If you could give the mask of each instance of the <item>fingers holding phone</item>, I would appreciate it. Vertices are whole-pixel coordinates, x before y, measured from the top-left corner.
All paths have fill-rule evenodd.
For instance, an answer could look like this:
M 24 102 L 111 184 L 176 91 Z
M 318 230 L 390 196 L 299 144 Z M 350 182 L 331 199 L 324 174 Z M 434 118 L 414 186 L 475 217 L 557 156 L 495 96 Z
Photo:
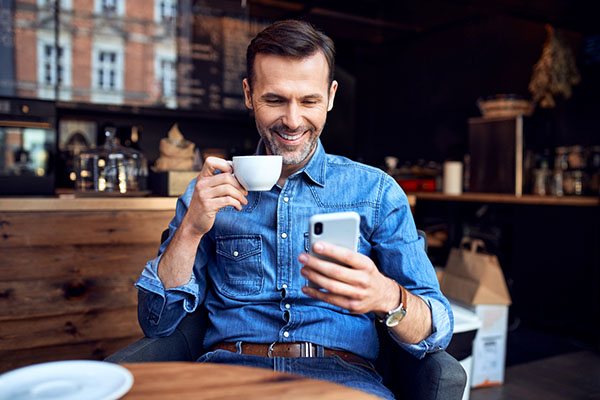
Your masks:
M 316 299 L 344 308 L 354 313 L 363 313 L 379 310 L 380 306 L 388 295 L 390 287 L 397 288 L 393 281 L 381 274 L 374 262 L 368 257 L 357 252 L 360 218 L 357 213 L 337 213 L 313 216 L 309 223 L 310 250 L 308 255 L 304 254 L 300 255 L 299 260 L 304 266 L 301 270 L 302 275 L 308 279 L 308 286 L 301 288 L 305 294 Z

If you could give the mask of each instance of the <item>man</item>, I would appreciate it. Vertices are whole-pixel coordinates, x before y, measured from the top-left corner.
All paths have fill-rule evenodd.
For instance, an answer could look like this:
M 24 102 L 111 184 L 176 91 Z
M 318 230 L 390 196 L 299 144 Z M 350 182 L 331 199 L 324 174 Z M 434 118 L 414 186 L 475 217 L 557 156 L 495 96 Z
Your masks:
M 453 319 L 448 302 L 440 292 L 434 272 L 417 234 L 406 197 L 395 181 L 378 169 L 325 153 L 319 138 L 325 124 L 327 112 L 332 109 L 338 84 L 333 78 L 334 46 L 330 39 L 303 21 L 282 21 L 268 27 L 249 44 L 247 55 L 248 76 L 243 82 L 246 106 L 254 112 L 260 139 L 258 153 L 282 155 L 284 164 L 278 183 L 269 192 L 247 192 L 234 177 L 226 160 L 208 157 L 197 178 L 178 201 L 176 215 L 170 224 L 170 237 L 161 247 L 157 258 L 149 262 L 136 284 L 140 291 L 140 324 L 148 337 L 169 335 L 185 315 L 199 307 L 207 308 L 209 322 L 204 341 L 205 354 L 199 361 L 221 362 L 270 368 L 338 382 L 387 398 L 393 398 L 369 362 L 377 357 L 378 342 L 375 323 L 377 319 L 385 319 L 390 333 L 400 346 L 417 357 L 445 348 L 452 334 Z M 355 252 L 324 243 L 315 243 L 314 251 L 349 266 L 345 267 L 308 255 L 307 234 L 309 216 L 334 211 L 355 211 L 361 216 L 359 252 Z M 306 287 L 309 279 L 326 290 Z

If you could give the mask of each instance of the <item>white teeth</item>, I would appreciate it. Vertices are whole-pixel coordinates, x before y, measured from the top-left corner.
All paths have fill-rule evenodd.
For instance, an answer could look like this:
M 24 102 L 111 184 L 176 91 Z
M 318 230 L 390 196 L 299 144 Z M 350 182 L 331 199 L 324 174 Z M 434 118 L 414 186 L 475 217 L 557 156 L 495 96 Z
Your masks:
M 287 135 L 280 132 L 279 131 L 279 135 L 286 140 L 295 140 L 299 138 L 303 135 L 303 133 L 297 134 L 299 135 L 291 136 Z

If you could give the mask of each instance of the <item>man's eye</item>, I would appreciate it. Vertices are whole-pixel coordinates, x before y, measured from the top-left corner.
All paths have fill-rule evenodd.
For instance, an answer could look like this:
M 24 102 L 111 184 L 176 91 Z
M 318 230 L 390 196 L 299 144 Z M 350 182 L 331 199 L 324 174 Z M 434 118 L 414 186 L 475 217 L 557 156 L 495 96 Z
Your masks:
M 304 104 L 309 105 L 313 105 L 317 104 L 317 101 L 313 100 L 306 100 L 305 99 Z
M 281 102 L 281 100 L 279 99 L 266 99 L 266 102 L 270 104 L 277 104 Z

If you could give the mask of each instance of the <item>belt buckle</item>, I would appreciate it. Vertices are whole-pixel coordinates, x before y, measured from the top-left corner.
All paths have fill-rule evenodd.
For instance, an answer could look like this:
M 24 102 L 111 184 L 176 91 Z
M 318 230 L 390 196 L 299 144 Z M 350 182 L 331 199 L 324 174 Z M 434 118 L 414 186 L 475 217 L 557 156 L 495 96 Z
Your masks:
M 302 342 L 301 345 L 301 352 L 300 357 L 315 357 L 313 344 L 309 342 Z
M 277 342 L 275 341 L 269 345 L 267 353 L 268 357 L 269 358 L 273 358 L 273 350 L 274 346 Z

